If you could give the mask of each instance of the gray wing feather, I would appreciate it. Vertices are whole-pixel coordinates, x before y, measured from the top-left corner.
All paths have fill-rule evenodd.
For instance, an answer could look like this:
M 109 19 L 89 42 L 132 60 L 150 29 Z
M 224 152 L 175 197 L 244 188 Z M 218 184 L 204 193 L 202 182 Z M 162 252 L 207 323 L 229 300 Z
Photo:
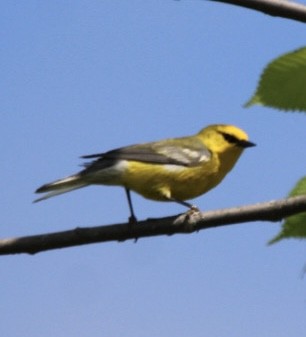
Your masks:
M 208 161 L 210 159 L 211 155 L 210 151 L 201 143 L 203 142 L 193 139 L 191 142 L 189 138 L 182 138 L 178 139 L 171 139 L 164 141 L 130 146 L 117 149 L 104 153 L 82 156 L 82 158 L 98 158 L 92 162 L 83 164 L 87 168 L 82 172 L 87 173 L 90 171 L 103 169 L 112 166 L 119 160 L 136 161 L 155 164 L 169 164 L 183 166 L 194 166 L 202 162 Z

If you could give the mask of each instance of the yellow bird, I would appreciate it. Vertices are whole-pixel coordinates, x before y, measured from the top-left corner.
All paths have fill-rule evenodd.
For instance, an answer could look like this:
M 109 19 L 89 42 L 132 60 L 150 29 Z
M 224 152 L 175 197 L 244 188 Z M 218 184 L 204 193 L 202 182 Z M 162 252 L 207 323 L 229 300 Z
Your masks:
M 126 192 L 132 220 L 136 220 L 131 200 L 130 189 L 146 198 L 159 201 L 171 201 L 179 203 L 190 208 L 195 207 L 185 201 L 202 195 L 220 183 L 225 176 L 233 167 L 245 148 L 255 146 L 255 144 L 249 141 L 246 133 L 235 125 L 209 125 L 193 136 L 168 139 L 160 141 L 134 145 L 120 148 L 103 153 L 83 156 L 83 158 L 95 160 L 84 164 L 85 169 L 80 172 L 44 185 L 37 189 L 36 193 L 48 193 L 35 201 L 35 202 L 90 185 L 96 184 L 101 185 L 115 185 L 124 187 Z

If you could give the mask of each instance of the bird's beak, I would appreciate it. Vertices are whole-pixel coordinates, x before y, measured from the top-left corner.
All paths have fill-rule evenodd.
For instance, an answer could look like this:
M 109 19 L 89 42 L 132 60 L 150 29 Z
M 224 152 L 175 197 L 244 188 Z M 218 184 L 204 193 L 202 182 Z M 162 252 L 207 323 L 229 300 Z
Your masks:
M 239 146 L 243 148 L 253 147 L 257 145 L 256 144 L 252 142 L 246 140 L 242 140 L 238 143 L 238 147 Z

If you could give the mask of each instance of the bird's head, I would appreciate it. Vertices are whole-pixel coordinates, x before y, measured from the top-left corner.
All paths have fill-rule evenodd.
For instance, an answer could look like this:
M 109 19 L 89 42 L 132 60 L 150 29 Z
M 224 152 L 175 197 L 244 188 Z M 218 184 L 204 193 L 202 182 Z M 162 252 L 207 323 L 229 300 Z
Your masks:
M 241 129 L 237 127 L 232 125 L 217 124 L 215 125 L 211 125 L 201 130 L 198 134 L 198 136 L 207 148 L 211 151 L 215 153 L 221 154 L 226 153 L 235 153 L 240 154 L 245 148 L 254 146 L 256 145 L 248 140 L 248 135 Z

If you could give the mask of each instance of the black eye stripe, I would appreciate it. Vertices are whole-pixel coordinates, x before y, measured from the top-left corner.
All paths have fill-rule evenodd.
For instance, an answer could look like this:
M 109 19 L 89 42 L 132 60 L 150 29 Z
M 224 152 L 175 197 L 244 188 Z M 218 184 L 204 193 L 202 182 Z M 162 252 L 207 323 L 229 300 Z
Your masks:
M 238 144 L 240 141 L 239 139 L 234 136 L 227 133 L 221 132 L 222 136 L 223 134 L 224 139 L 230 143 L 234 144 Z

